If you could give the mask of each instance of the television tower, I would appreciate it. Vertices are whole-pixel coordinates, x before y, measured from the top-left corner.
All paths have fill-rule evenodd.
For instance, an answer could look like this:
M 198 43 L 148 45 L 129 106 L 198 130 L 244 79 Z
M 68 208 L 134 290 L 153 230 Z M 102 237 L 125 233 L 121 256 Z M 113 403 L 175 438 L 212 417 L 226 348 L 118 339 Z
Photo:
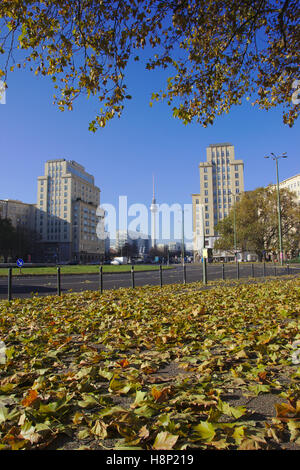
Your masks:
M 153 196 L 152 203 L 150 207 L 151 215 L 151 247 L 154 248 L 156 247 L 156 240 L 157 242 L 156 236 L 157 238 L 156 229 L 156 222 L 157 218 L 158 206 L 156 203 L 155 195 L 155 191 L 154 174 L 153 176 Z

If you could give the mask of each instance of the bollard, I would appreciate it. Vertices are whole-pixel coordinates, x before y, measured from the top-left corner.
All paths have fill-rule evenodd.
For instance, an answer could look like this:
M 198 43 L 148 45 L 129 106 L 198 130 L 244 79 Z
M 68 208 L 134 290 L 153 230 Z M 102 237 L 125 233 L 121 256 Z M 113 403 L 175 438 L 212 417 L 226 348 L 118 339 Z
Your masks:
M 163 285 L 162 274 L 162 265 L 160 265 L 159 268 L 160 283 L 160 287 L 164 286 Z
M 252 262 L 251 267 L 251 277 L 254 278 L 254 265 Z
M 135 287 L 134 272 L 134 267 L 132 264 L 131 269 L 131 285 L 133 289 Z
M 225 265 L 223 262 L 222 267 L 222 280 L 225 280 Z
M 276 264 L 274 267 L 274 276 L 278 275 L 277 274 Z
M 8 301 L 11 301 L 12 299 L 12 268 L 10 268 L 12 267 L 8 268 Z
M 57 295 L 60 296 L 61 296 L 61 284 L 60 267 L 57 267 Z
M 237 260 L 236 265 L 236 276 L 238 280 L 240 277 L 239 263 Z
M 187 265 L 183 264 L 183 284 L 186 284 L 186 266 Z
M 205 258 L 203 258 L 203 284 L 207 285 L 207 259 Z
M 267 276 L 266 275 L 266 266 L 264 261 L 263 263 L 263 277 Z
M 287 273 L 289 276 L 290 272 L 290 267 L 288 263 L 287 265 Z
M 99 288 L 101 295 L 103 292 L 103 268 L 104 267 L 100 266 L 99 273 Z

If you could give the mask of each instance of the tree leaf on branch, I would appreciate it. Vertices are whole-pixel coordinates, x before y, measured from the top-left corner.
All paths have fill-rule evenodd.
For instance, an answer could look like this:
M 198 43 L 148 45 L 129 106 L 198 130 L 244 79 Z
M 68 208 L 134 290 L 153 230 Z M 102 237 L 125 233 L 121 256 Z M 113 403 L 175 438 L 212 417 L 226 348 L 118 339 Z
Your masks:
M 73 102 L 82 94 L 97 96 L 107 109 L 103 114 L 99 111 L 89 125 L 89 130 L 94 132 L 116 116 L 120 117 L 124 107 L 124 101 L 132 98 L 126 91 L 125 74 L 130 60 L 138 61 L 143 55 L 146 70 L 167 69 L 171 72 L 164 89 L 155 94 L 155 100 L 167 99 L 168 106 L 174 105 L 172 114 L 186 124 L 195 120 L 204 127 L 213 123 L 216 117 L 228 112 L 232 106 L 241 104 L 244 97 L 260 108 L 267 110 L 275 106 L 283 105 L 283 121 L 291 127 L 298 117 L 300 104 L 293 99 L 293 83 L 297 77 L 299 60 L 297 1 L 293 0 L 239 2 L 224 0 L 183 2 L 148 0 L 136 2 L 130 0 L 97 2 L 90 0 L 72 2 L 64 0 L 22 2 L 15 0 L 2 0 L 0 10 L 0 29 L 5 32 L 0 38 L 0 52 L 7 55 L 4 76 L 8 73 L 13 56 L 18 47 L 25 54 L 24 67 L 28 61 L 35 61 L 42 76 L 55 75 L 61 80 L 60 96 L 54 99 L 60 110 L 73 109 Z

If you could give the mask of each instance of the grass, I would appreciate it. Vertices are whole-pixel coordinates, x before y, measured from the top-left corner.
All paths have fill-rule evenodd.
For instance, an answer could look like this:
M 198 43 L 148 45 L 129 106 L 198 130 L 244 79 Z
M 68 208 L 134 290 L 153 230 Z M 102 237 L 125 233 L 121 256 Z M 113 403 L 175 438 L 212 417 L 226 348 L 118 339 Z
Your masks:
M 99 273 L 99 265 L 62 265 L 61 268 L 61 274 L 94 274 Z M 25 267 L 20 269 L 18 268 L 13 268 L 12 273 L 14 275 L 55 275 L 57 271 L 56 267 Z M 103 265 L 103 273 L 110 273 L 127 272 L 131 270 L 131 265 L 121 265 L 117 266 L 111 265 Z M 134 265 L 134 271 L 141 271 L 156 270 L 160 268 L 155 265 Z M 0 268 L 0 276 L 7 276 L 8 272 L 8 268 Z M 163 266 L 163 269 L 171 269 L 171 266 Z
M 299 339 L 300 297 L 300 278 L 267 281 L 263 284 L 248 285 L 235 281 L 232 286 L 218 284 L 203 292 L 201 283 L 130 289 L 65 294 L 62 298 L 51 296 L 0 302 L 0 338 L 6 345 L 5 361 L 0 364 L 0 449 L 68 449 L 187 450 L 192 449 L 211 450 L 300 449 L 299 417 L 300 413 L 299 389 L 300 369 L 292 359 L 295 355 L 294 342 Z

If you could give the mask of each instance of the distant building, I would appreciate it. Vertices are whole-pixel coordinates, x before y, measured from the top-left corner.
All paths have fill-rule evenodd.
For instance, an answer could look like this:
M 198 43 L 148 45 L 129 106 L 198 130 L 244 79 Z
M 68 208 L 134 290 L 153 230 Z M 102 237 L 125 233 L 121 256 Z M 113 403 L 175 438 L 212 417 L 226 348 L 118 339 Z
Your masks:
M 15 228 L 20 227 L 25 228 L 30 230 L 34 230 L 35 226 L 35 211 L 36 209 L 34 204 L 29 204 L 18 200 L 7 199 L 3 200 L 0 200 L 0 217 L 10 219 L 12 224 Z
M 279 185 L 280 189 L 284 188 L 288 189 L 293 192 L 294 192 L 297 197 L 297 200 L 299 204 L 300 202 L 300 174 L 297 174 L 297 175 L 290 177 L 280 182 Z
M 182 248 L 182 242 L 178 242 L 174 241 L 173 242 L 169 242 L 167 245 L 169 252 L 172 253 L 180 252 L 181 254 Z
M 63 159 L 54 159 L 46 162 L 44 175 L 38 177 L 36 228 L 40 239 L 41 255 L 44 261 L 51 262 L 63 262 L 72 261 L 84 263 L 100 261 L 104 253 L 104 242 L 98 239 L 96 232 L 97 223 L 96 210 L 100 203 L 100 190 L 94 183 L 94 177 L 85 171 L 85 168 L 76 162 Z
M 239 200 L 240 196 L 244 191 L 244 165 L 243 160 L 235 160 L 234 145 L 228 143 L 210 144 L 206 150 L 206 162 L 200 162 L 199 166 L 200 174 L 200 192 L 192 195 L 193 213 L 193 226 L 194 240 L 193 238 L 194 253 L 201 257 L 201 253 L 204 246 L 207 248 L 213 248 L 216 239 L 218 235 L 215 228 L 218 222 L 227 216 L 235 200 Z
M 127 230 L 116 230 L 116 240 L 114 245 L 116 250 L 117 251 L 121 250 L 127 246 L 131 247 L 131 251 L 133 252 L 135 251 L 137 256 L 144 256 L 148 254 L 150 249 L 151 239 L 150 235 L 143 234 L 140 232 Z

